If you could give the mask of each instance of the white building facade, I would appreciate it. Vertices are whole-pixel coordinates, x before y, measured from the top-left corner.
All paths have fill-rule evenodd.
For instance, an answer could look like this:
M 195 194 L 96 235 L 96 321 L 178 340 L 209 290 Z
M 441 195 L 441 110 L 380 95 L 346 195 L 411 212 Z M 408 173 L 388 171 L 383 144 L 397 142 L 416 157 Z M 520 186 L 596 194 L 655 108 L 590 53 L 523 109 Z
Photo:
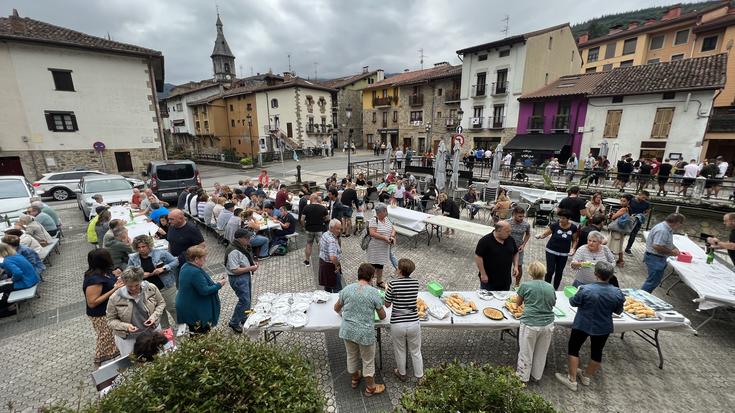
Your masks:
M 0 31 L 0 88 L 4 97 L 0 100 L 0 160 L 4 174 L 23 174 L 32 180 L 47 172 L 72 169 L 76 167 L 93 168 L 112 173 L 139 173 L 148 161 L 165 157 L 156 94 L 163 86 L 163 58 L 159 52 L 82 34 L 34 20 L 20 17 L 16 13 L 7 18 L 10 32 Z M 49 27 L 53 29 L 53 38 L 41 36 Z
M 224 90 L 222 85 L 216 84 L 204 84 L 206 85 L 190 90 L 177 91 L 175 88 L 172 95 L 166 99 L 166 103 L 168 111 L 168 118 L 166 124 L 167 130 L 170 134 L 171 152 L 185 152 L 195 148 L 196 131 L 194 129 L 194 121 L 192 109 L 187 103 L 196 101 L 219 94 Z

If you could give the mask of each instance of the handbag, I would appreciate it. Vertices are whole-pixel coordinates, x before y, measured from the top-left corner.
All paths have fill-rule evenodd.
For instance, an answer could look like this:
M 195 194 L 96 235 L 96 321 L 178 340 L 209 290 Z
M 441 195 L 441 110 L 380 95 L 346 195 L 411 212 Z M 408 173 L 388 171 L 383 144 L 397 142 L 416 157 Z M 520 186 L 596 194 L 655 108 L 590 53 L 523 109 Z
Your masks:
M 367 250 L 370 243 L 371 237 L 369 231 L 369 224 L 366 228 L 366 232 L 361 241 L 361 249 L 363 250 Z M 375 217 L 376 223 L 377 225 L 377 217 Z
M 615 220 L 608 225 L 608 229 L 611 231 L 616 232 L 627 234 L 630 234 L 635 225 L 635 221 L 631 219 L 629 215 L 626 213 Z

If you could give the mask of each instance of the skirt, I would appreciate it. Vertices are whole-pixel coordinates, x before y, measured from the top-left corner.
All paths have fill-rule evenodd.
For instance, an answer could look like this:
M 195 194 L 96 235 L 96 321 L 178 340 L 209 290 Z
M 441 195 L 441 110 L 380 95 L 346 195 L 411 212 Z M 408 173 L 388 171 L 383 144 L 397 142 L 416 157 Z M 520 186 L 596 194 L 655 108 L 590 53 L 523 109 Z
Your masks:
M 108 326 L 106 317 L 93 317 L 89 317 L 96 334 L 96 344 L 94 362 L 99 364 L 108 360 L 116 358 L 120 354 L 115 344 L 113 332 Z
M 610 238 L 608 244 L 609 248 L 613 254 L 619 254 L 623 252 L 623 242 L 626 236 L 627 235 L 620 232 L 610 231 Z

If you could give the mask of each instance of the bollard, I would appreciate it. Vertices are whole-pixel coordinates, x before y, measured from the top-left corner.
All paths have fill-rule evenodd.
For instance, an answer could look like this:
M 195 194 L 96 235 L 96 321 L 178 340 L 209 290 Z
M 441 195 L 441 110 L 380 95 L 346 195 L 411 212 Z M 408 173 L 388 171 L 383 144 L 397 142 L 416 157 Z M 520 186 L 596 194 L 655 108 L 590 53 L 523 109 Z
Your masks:
M 297 165 L 296 169 L 297 169 L 296 177 L 296 181 L 297 183 L 301 183 L 301 165 Z

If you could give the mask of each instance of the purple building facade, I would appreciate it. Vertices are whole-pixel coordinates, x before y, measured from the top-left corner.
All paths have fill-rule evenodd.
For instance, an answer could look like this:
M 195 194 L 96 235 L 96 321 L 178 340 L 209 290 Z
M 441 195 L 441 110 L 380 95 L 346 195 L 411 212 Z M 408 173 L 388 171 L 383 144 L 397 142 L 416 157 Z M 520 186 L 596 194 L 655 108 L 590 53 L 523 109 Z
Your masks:
M 567 134 L 571 135 L 570 143 L 571 151 L 579 157 L 583 133 L 579 132 L 580 128 L 584 127 L 588 101 L 585 95 L 569 96 L 521 100 L 517 128 L 517 134 L 540 134 L 539 139 L 543 139 L 543 135 L 552 135 Z

